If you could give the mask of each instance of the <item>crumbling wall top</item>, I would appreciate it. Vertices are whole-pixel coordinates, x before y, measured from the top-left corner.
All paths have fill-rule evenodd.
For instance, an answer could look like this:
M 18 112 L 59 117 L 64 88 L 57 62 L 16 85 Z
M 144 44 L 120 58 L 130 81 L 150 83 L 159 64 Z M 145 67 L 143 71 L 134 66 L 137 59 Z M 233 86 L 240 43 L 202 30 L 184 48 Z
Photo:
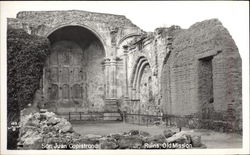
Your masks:
M 123 15 L 117 15 L 102 13 L 89 12 L 85 11 L 75 10 L 67 10 L 65 11 L 22 11 L 17 14 L 17 18 L 24 21 L 28 21 L 34 23 L 52 23 L 57 19 L 62 19 L 66 20 L 71 18 L 72 19 L 80 19 L 82 20 L 95 22 L 108 24 L 109 25 L 115 25 L 118 27 L 138 27 L 134 24 L 128 19 Z

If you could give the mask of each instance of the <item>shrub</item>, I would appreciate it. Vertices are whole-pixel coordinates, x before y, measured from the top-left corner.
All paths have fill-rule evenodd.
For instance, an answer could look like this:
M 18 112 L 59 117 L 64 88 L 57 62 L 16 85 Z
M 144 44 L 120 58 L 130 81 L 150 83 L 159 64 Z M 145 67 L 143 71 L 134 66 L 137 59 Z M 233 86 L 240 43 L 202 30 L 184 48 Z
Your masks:
M 19 122 L 20 111 L 30 103 L 32 103 L 34 93 L 39 87 L 40 80 L 42 76 L 44 63 L 46 58 L 49 53 L 49 42 L 47 38 L 33 35 L 30 35 L 21 29 L 15 29 L 9 28 L 7 31 L 7 102 L 8 128 L 11 122 Z M 18 133 L 10 131 L 7 132 L 8 136 L 7 147 L 9 149 L 15 149 L 16 145 L 17 137 Z

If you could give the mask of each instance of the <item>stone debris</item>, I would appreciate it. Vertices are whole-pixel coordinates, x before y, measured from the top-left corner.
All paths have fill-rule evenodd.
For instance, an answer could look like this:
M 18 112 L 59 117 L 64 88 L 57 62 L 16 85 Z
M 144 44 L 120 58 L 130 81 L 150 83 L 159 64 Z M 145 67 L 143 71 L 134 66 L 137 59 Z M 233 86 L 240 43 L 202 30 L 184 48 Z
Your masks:
M 193 135 L 195 136 L 191 136 L 191 142 L 194 148 L 195 147 L 201 147 L 202 145 L 201 140 L 201 136 Z
M 188 144 L 192 143 L 191 142 L 191 136 L 188 134 L 182 133 L 184 132 L 180 132 L 178 133 L 177 133 L 171 137 L 170 137 L 165 140 L 169 143 L 173 143 L 173 142 L 181 144 L 187 143 Z
M 46 149 L 49 144 L 61 143 L 65 144 L 69 144 L 73 142 L 74 140 L 79 139 L 80 135 L 75 132 L 72 130 L 72 126 L 66 119 L 57 117 L 54 113 L 50 112 L 46 112 L 42 114 L 41 114 L 37 112 L 36 113 L 32 113 L 28 115 L 21 116 L 19 141 L 18 143 L 19 149 Z
M 168 138 L 174 135 L 175 133 L 173 131 L 169 130 L 164 130 L 163 133 L 166 138 Z
M 118 142 L 119 148 L 120 149 L 138 149 L 142 147 L 143 146 L 143 142 L 141 138 L 138 136 L 125 136 L 121 138 L 120 138 Z
M 20 150 L 33 149 L 31 150 L 38 149 L 38 150 L 45 149 L 74 149 L 78 150 L 85 149 L 153 149 L 174 149 L 192 145 L 193 148 L 205 148 L 205 146 L 201 141 L 201 136 L 195 135 L 195 132 L 183 131 L 176 133 L 170 130 L 164 130 L 162 134 L 155 135 L 151 135 L 144 131 L 136 130 L 132 130 L 128 132 L 120 133 L 115 133 L 107 135 L 98 135 L 94 134 L 80 135 L 73 130 L 71 123 L 66 120 L 67 119 L 57 117 L 54 113 L 48 112 L 41 114 L 37 112 L 29 115 L 22 116 L 21 123 L 20 132 L 18 145 Z
M 103 149 L 117 149 L 119 147 L 115 140 L 116 139 L 111 139 L 113 140 L 102 140 L 104 141 L 100 140 L 100 148 Z
M 139 131 L 137 130 L 132 130 L 128 133 L 131 135 L 139 135 Z

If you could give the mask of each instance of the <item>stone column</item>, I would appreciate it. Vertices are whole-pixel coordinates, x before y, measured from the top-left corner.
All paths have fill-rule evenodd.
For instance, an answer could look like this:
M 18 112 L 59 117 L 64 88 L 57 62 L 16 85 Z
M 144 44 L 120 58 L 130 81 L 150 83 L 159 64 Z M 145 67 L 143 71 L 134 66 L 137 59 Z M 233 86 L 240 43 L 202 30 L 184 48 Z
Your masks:
M 110 36 L 111 42 L 110 53 L 109 57 L 110 56 L 106 71 L 106 75 L 107 79 L 106 81 L 107 93 L 105 101 L 105 112 L 109 113 L 116 112 L 118 111 L 117 100 L 117 82 L 116 78 L 117 70 L 117 63 L 115 57 L 116 59 L 117 47 L 117 36 L 119 29 L 118 27 L 110 27 Z
M 110 76 L 109 71 L 110 73 L 110 60 L 111 59 L 107 58 L 104 60 L 104 64 L 105 70 L 104 68 L 105 72 L 105 85 L 106 83 L 105 92 L 105 96 L 106 98 L 110 98 L 110 81 L 109 80 Z
M 128 87 L 128 92 L 129 96 L 128 97 L 129 99 L 133 99 L 133 91 L 132 93 L 133 90 L 132 85 L 129 84 Z
M 128 59 L 127 61 L 128 57 L 128 47 L 129 46 L 125 45 L 123 47 L 124 52 L 123 50 L 124 54 L 124 62 L 125 68 L 124 66 L 125 72 L 124 70 L 125 76 L 125 98 L 128 98 L 129 97 L 128 82 L 128 66 L 127 68 L 128 64 L 127 66 L 128 61 L 127 63 Z
M 136 89 L 134 88 L 132 88 L 132 95 L 131 99 L 136 99 Z
M 123 47 L 124 52 L 123 50 L 124 56 L 124 65 L 125 81 L 125 92 L 124 99 L 124 103 L 123 108 L 124 106 L 124 111 L 130 112 L 129 111 L 130 108 L 131 110 L 131 95 L 128 94 L 130 94 L 129 89 L 128 74 L 128 47 L 129 46 L 125 45 Z
M 117 99 L 117 92 L 116 88 L 117 84 L 116 75 L 116 71 L 117 65 L 116 60 L 112 59 L 110 62 L 110 87 L 111 89 L 110 94 L 110 98 L 115 99 Z
M 115 57 L 110 57 L 105 60 L 105 68 L 106 86 L 106 90 L 105 107 L 105 112 L 116 112 L 118 111 L 117 100 L 117 81 L 116 77 L 117 71 L 117 61 L 113 58 Z

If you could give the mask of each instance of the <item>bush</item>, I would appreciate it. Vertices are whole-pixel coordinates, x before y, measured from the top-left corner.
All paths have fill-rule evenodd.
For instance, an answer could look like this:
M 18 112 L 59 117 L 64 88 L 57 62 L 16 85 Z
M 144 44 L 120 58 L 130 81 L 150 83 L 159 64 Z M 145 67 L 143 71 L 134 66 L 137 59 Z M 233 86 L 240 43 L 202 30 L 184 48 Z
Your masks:
M 46 58 L 49 53 L 49 42 L 47 38 L 33 35 L 30 35 L 21 29 L 13 29 L 9 28 L 7 31 L 7 100 L 8 128 L 11 122 L 19 122 L 20 111 L 30 103 L 32 103 L 34 93 L 39 87 L 40 80 L 42 76 L 44 63 Z M 7 149 L 16 149 L 16 141 L 18 133 L 13 133 L 10 131 L 7 132 L 8 136 Z

